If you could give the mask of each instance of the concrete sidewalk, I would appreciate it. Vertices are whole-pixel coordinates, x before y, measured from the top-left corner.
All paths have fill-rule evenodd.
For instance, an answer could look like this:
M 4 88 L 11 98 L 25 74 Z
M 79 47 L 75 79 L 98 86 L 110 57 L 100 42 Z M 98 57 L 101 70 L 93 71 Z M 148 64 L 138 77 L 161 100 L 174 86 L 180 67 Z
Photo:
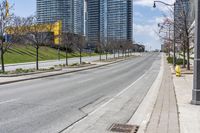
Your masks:
M 136 125 L 140 126 L 138 133 L 200 133 L 200 106 L 194 105 L 191 104 L 192 97 L 193 77 L 193 72 L 191 71 L 182 70 L 182 77 L 176 77 L 173 67 L 167 64 L 165 55 L 163 56 L 164 66 L 163 74 L 159 75 L 156 81 L 149 91 L 147 95 L 131 119 L 128 124 Z M 170 68 L 171 67 L 171 71 Z
M 163 53 L 163 55 L 160 72 L 157 78 L 144 99 L 133 116 L 128 123 L 129 124 L 134 125 L 138 125 L 139 127 L 138 133 L 179 133 L 179 124 L 177 104 L 176 99 L 172 77 L 170 69 L 168 64 L 167 64 L 165 55 Z
M 181 133 L 200 133 L 200 106 L 193 105 L 191 104 L 192 96 L 193 79 L 193 75 L 191 74 L 185 74 L 180 77 L 175 77 L 177 76 L 173 75 L 173 80 L 175 85 L 175 89 L 177 100 L 178 108 L 179 112 L 180 130 Z

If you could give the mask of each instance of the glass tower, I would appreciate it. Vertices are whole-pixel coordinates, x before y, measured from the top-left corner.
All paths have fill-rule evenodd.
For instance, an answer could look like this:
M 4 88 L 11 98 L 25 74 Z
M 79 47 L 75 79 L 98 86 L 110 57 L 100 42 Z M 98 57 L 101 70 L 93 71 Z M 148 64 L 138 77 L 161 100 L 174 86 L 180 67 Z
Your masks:
M 60 20 L 62 21 L 62 25 L 64 33 L 65 32 L 70 32 L 78 34 L 83 34 L 84 29 L 83 22 L 84 24 L 83 9 L 83 0 L 38 0 L 36 1 L 37 5 L 37 10 L 38 22 L 41 23 L 49 23 L 54 22 Z
M 99 41 L 100 37 L 99 39 L 100 35 L 100 0 L 87 0 L 87 32 L 86 34 L 89 42 L 95 43 L 95 42 Z
M 88 0 L 88 39 L 93 41 L 102 40 L 106 41 L 108 39 L 119 39 L 128 40 L 132 41 L 133 31 L 133 5 L 132 0 Z
M 74 24 L 74 33 L 83 35 L 84 33 L 84 0 L 74 0 L 74 4 L 73 5 L 74 9 L 73 14 L 74 12 L 74 18 L 73 16 L 74 22 L 73 22 Z

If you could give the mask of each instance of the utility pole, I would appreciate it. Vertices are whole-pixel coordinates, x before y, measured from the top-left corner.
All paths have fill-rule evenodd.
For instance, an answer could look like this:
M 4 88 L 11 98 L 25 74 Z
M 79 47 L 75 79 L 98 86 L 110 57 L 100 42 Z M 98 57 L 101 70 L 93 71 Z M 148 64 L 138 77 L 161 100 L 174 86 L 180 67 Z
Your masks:
M 195 38 L 196 37 L 194 49 L 195 54 L 194 61 L 194 78 L 193 91 L 192 104 L 199 105 L 200 105 L 200 23 L 199 25 L 200 21 L 200 1 L 198 0 L 197 0 L 195 4 L 196 6 L 195 22 L 196 26 L 195 31 L 196 29 L 196 34 Z

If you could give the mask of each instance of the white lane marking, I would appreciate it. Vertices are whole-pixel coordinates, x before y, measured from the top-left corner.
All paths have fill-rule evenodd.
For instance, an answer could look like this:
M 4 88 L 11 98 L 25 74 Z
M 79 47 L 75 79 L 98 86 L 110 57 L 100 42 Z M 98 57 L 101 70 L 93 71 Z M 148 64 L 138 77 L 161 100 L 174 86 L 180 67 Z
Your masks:
M 20 100 L 18 99 L 13 99 L 9 100 L 0 102 L 0 105 L 3 104 L 14 102 Z
M 140 80 L 144 77 L 145 77 L 145 75 L 149 72 L 147 71 L 135 81 L 130 85 L 124 89 L 108 101 L 96 109 L 90 113 L 89 113 L 87 117 L 86 117 L 81 120 L 76 122 L 71 126 L 65 130 L 63 131 L 62 132 L 62 133 L 66 133 L 66 132 L 71 130 L 72 129 L 79 123 L 83 121 L 88 118 L 88 116 L 90 116 L 97 112 L 98 111 L 102 108 L 109 104 L 110 103 L 116 98 L 119 96 L 120 96 L 134 85 Z
M 108 101 L 99 107 L 89 114 L 90 115 L 91 115 L 95 113 L 99 110 L 104 107 L 110 103 L 116 98 L 120 96 L 129 89 L 133 86 L 146 75 L 147 72 L 145 72 L 145 73 L 130 85 L 124 89 L 112 98 Z

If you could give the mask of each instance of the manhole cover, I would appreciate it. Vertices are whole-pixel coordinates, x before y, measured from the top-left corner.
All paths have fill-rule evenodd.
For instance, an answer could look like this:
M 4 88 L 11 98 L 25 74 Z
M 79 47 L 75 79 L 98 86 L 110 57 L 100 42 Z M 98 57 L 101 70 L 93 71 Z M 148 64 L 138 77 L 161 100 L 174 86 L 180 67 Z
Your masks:
M 135 125 L 120 124 L 113 124 L 110 129 L 110 131 L 120 133 L 137 133 L 137 132 L 139 128 L 139 126 Z

